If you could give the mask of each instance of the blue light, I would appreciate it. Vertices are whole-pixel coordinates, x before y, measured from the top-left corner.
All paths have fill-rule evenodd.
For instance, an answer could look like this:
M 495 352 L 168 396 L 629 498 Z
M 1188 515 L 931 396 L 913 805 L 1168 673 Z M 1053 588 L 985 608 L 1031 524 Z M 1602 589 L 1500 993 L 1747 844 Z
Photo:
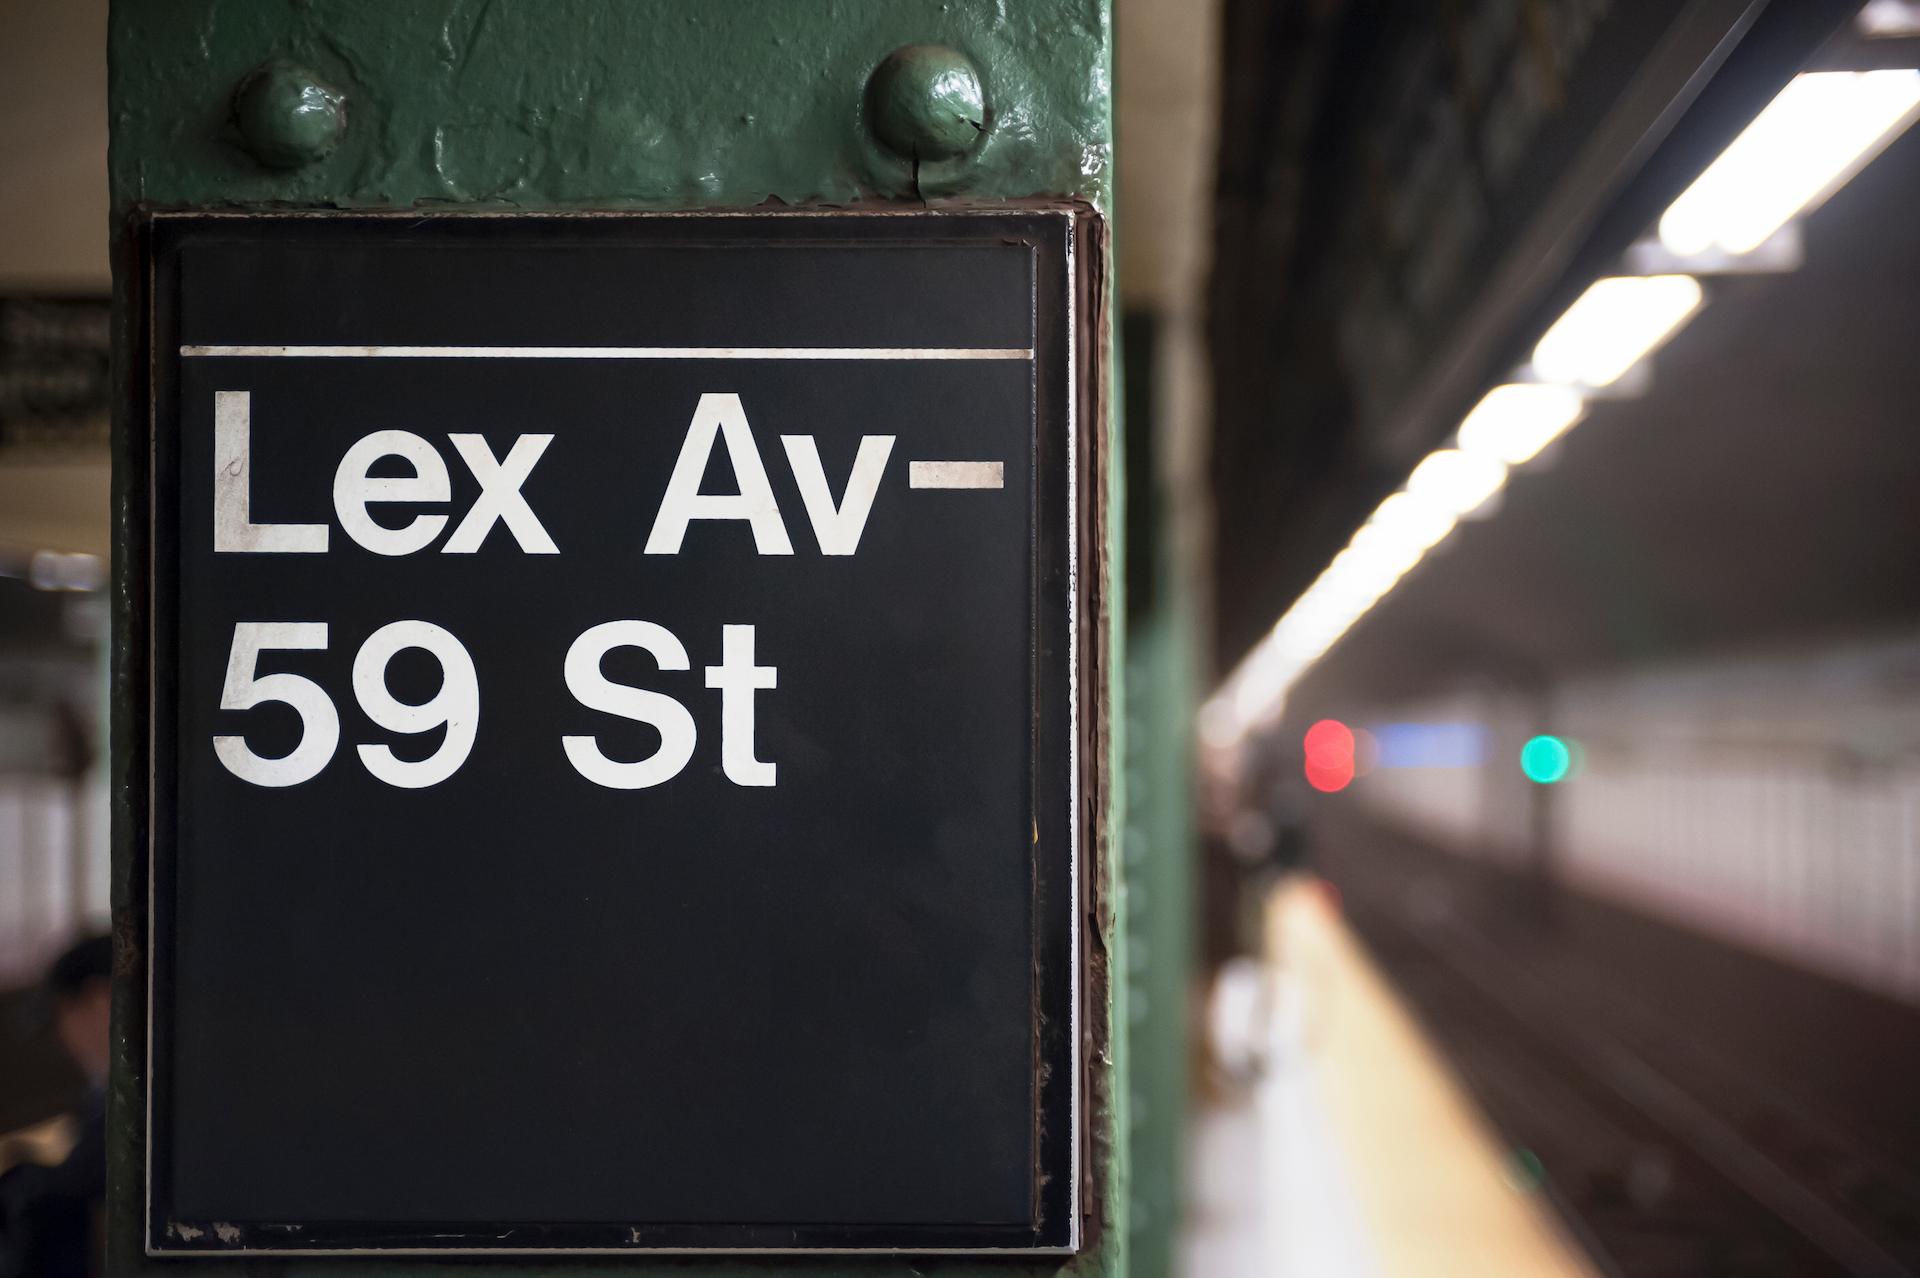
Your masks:
M 1384 769 L 1405 768 L 1468 768 L 1480 766 L 1487 757 L 1487 733 L 1484 725 L 1476 722 L 1401 722 L 1374 726 L 1371 730 L 1378 744 L 1377 766 Z

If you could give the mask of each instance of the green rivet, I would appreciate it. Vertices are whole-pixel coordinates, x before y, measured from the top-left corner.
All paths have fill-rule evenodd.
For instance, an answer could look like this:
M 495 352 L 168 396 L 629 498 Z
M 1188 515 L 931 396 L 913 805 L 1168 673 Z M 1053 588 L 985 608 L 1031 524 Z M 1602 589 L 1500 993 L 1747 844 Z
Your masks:
M 238 85 L 233 98 L 234 120 L 249 152 L 264 166 L 283 169 L 297 168 L 327 155 L 338 142 L 345 125 L 344 95 L 304 68 L 278 60 L 257 68 Z
M 945 46 L 918 44 L 895 49 L 874 71 L 867 84 L 867 115 L 876 137 L 901 157 L 923 161 L 951 159 L 967 152 L 977 141 L 986 124 L 984 96 L 979 74 L 965 55 Z

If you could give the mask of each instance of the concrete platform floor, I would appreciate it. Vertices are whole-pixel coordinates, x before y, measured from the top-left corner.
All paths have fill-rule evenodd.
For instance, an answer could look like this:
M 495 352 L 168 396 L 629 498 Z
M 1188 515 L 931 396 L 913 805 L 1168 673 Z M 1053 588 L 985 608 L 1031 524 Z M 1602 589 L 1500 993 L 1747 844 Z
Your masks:
M 1210 1032 L 1218 1055 L 1239 1080 L 1220 1087 L 1194 1118 L 1186 1222 L 1179 1261 L 1190 1278 L 1598 1278 L 1547 1204 L 1533 1193 L 1525 1170 L 1482 1117 L 1341 920 L 1335 895 L 1319 880 L 1301 877 L 1281 885 L 1269 904 L 1266 959 L 1228 966 L 1209 1004 Z

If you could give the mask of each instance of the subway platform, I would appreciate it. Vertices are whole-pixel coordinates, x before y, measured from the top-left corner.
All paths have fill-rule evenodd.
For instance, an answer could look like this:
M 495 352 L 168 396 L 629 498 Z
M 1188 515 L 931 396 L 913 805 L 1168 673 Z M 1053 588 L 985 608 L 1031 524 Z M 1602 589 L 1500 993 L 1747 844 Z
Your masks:
M 1582 1278 L 1597 1274 L 1543 1197 L 1527 1156 L 1508 1147 L 1475 1106 L 1406 1007 L 1342 920 L 1337 896 L 1322 879 L 1296 878 L 1279 887 L 1268 906 L 1266 960 L 1227 968 L 1210 1006 L 1210 1029 L 1217 1051 L 1242 1081 L 1214 1086 L 1196 1115 L 1189 1150 L 1187 1226 L 1182 1246 L 1182 1272 L 1190 1278 Z

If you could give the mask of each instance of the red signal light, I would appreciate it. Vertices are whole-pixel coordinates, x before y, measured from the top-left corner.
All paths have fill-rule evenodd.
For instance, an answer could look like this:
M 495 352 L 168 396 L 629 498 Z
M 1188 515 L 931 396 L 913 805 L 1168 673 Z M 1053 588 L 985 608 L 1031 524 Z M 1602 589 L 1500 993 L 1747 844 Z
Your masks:
M 1337 720 L 1327 719 L 1315 723 L 1306 732 L 1303 743 L 1305 758 L 1304 774 L 1309 784 L 1320 792 L 1338 792 L 1351 783 L 1356 773 L 1354 732 Z
M 1351 729 L 1337 720 L 1327 719 L 1316 722 L 1306 732 L 1303 745 L 1308 759 L 1325 764 L 1335 764 L 1342 760 L 1351 761 L 1354 754 L 1355 739 Z

